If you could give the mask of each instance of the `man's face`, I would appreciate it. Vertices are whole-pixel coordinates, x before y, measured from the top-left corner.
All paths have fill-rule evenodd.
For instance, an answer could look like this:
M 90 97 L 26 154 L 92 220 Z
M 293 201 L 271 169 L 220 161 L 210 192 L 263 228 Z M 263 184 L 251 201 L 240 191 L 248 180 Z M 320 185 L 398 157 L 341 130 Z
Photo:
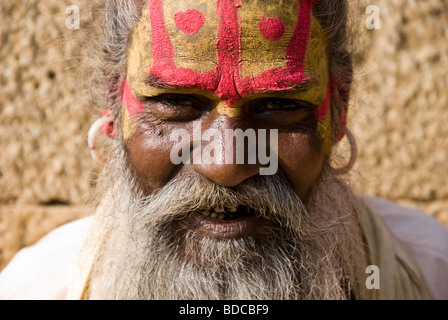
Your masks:
M 142 16 L 135 29 L 128 54 L 127 77 L 123 83 L 122 130 L 123 143 L 117 146 L 116 157 L 110 161 L 104 182 L 105 196 L 98 209 L 99 217 L 91 231 L 89 243 L 100 242 L 101 249 L 91 273 L 90 298 L 159 299 L 344 299 L 349 296 L 354 267 L 365 265 L 361 248 L 362 243 L 355 214 L 357 201 L 350 191 L 325 164 L 332 142 L 328 63 L 325 33 L 311 13 L 314 1 L 168 0 L 149 0 L 143 7 Z M 266 176 L 267 158 L 276 163 L 273 174 Z
M 243 163 L 222 161 L 173 164 L 171 153 L 177 142 L 169 138 L 173 131 L 183 129 L 194 137 L 195 122 L 201 121 L 201 132 L 212 129 L 224 138 L 226 130 L 252 129 L 256 132 L 278 130 L 278 145 L 275 152 L 278 160 L 277 175 L 288 182 L 296 194 L 305 202 L 320 172 L 331 145 L 331 117 L 329 105 L 329 80 L 325 33 L 311 12 L 314 1 L 268 1 L 210 0 L 170 1 L 150 0 L 143 8 L 142 17 L 134 31 L 128 55 L 127 77 L 123 87 L 123 135 L 128 153 L 131 169 L 141 190 L 149 196 L 179 175 L 199 175 L 221 186 L 235 187 L 252 177 L 259 175 L 262 164 L 249 162 L 247 153 Z M 188 225 L 202 234 L 214 238 L 240 238 L 254 233 L 261 221 L 246 210 L 223 204 L 221 208 L 210 208 L 211 213 L 225 211 L 224 218 L 208 216 L 206 212 L 192 213 Z M 238 152 L 236 145 L 233 155 Z M 190 146 L 193 153 L 193 141 Z

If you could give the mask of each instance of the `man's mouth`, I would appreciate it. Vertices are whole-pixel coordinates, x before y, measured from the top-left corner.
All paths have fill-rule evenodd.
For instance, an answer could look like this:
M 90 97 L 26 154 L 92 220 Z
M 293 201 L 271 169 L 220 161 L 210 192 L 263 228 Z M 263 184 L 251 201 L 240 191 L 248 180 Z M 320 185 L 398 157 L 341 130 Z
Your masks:
M 266 219 L 259 216 L 255 210 L 246 206 L 240 206 L 236 207 L 219 207 L 192 212 L 187 219 L 188 228 L 206 236 L 219 239 L 236 239 L 249 236 L 254 235 L 259 227 L 266 223 Z

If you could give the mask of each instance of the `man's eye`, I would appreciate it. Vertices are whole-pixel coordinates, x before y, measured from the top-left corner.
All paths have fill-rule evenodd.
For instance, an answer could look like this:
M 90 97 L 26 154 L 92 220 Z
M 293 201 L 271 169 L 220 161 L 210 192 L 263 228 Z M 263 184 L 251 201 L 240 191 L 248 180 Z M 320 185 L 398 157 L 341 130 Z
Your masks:
M 288 99 L 274 98 L 276 99 L 266 99 L 261 101 L 256 109 L 258 113 L 270 111 L 288 111 L 301 110 L 305 111 L 314 109 L 313 105 L 305 101 Z
M 156 104 L 160 104 L 164 105 L 168 107 L 185 107 L 190 108 L 194 107 L 196 108 L 200 108 L 200 106 L 197 101 L 193 101 L 193 98 L 186 97 L 182 95 L 160 95 L 162 96 L 152 97 L 139 97 L 140 100 L 146 104 L 150 104 L 151 105 Z
M 161 120 L 168 121 L 181 121 L 181 122 L 194 120 L 200 117 L 205 110 L 204 104 L 202 103 L 200 99 L 193 96 L 174 94 L 170 94 L 153 97 L 138 97 L 144 103 L 146 112 L 151 115 Z
M 182 97 L 170 96 L 166 97 L 161 97 L 155 100 L 158 102 L 166 105 L 172 107 L 187 107 L 191 108 L 194 107 L 198 107 L 198 105 L 194 103 L 190 100 Z
M 265 109 L 270 110 L 281 110 L 298 108 L 299 107 L 297 103 L 288 100 L 284 100 L 278 99 L 280 100 L 275 100 L 267 101 L 265 105 Z
M 257 119 L 266 123 L 277 126 L 290 126 L 292 125 L 297 126 L 299 125 L 304 126 L 309 122 L 313 121 L 315 106 L 305 101 L 291 99 L 275 98 L 267 98 L 269 99 L 264 99 L 258 102 L 253 110 L 254 110 L 253 116 Z

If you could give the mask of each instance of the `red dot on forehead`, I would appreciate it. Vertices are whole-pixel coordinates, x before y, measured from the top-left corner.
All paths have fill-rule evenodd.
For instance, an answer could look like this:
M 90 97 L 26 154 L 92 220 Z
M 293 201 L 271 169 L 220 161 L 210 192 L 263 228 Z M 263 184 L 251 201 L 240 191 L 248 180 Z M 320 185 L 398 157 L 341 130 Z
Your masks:
M 149 71 L 149 76 L 159 82 L 169 86 L 196 88 L 214 93 L 230 107 L 235 106 L 242 98 L 254 93 L 273 91 L 293 90 L 308 79 L 305 69 L 305 62 L 311 25 L 311 15 L 316 0 L 301 0 L 299 9 L 297 13 L 297 21 L 286 47 L 284 67 L 274 67 L 263 71 L 255 76 L 242 76 L 240 70 L 243 63 L 241 37 L 242 29 L 241 12 L 240 7 L 243 0 L 217 0 L 216 15 L 218 19 L 217 41 L 215 46 L 217 59 L 216 67 L 210 71 L 200 72 L 176 65 L 175 57 L 176 53 L 175 46 L 171 40 L 164 19 L 163 0 L 148 0 L 149 15 L 153 44 L 152 48 L 153 64 Z M 193 34 L 199 31 L 205 23 L 205 16 L 196 10 L 189 9 L 175 13 L 174 18 L 177 28 L 185 33 Z M 280 18 L 264 17 L 260 19 L 259 28 L 260 33 L 269 41 L 277 41 L 284 38 L 286 29 L 285 24 Z M 131 103 L 128 108 L 140 110 L 140 105 L 130 98 Z
M 274 18 L 270 17 L 270 18 L 263 17 L 260 21 L 259 25 L 259 29 L 261 33 L 267 40 L 272 41 L 277 41 L 281 39 L 284 35 L 285 33 L 285 25 L 283 21 L 279 18 Z
M 184 12 L 182 11 L 175 13 L 174 18 L 175 23 L 178 29 L 182 31 L 187 34 L 193 34 L 198 32 L 202 27 L 205 21 L 204 15 L 196 10 L 190 9 Z

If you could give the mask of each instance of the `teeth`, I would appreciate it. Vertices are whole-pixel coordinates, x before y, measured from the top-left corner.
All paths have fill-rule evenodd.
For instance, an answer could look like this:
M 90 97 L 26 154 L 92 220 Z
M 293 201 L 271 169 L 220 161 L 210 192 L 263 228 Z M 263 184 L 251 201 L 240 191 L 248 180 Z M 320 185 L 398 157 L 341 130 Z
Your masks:
M 236 207 L 216 207 L 215 206 L 214 211 L 218 213 L 223 213 L 228 212 L 233 213 L 237 212 L 238 208 Z
M 217 207 L 209 210 L 205 210 L 201 211 L 201 215 L 202 214 L 205 216 L 210 216 L 213 218 L 218 218 L 222 220 L 225 219 L 228 214 L 232 214 L 237 212 L 238 211 L 238 207 L 224 207 L 226 208 L 221 207 Z

